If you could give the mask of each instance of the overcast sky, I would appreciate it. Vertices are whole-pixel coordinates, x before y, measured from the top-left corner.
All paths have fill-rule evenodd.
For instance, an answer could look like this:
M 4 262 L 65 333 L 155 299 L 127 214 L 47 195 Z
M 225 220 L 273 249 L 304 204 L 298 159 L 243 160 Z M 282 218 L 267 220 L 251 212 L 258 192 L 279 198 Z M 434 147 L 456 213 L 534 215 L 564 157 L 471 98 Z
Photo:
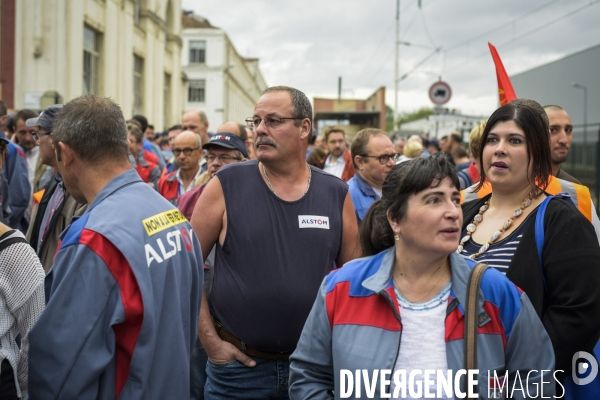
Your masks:
M 496 46 L 509 75 L 513 75 L 593 46 L 600 44 L 600 0 L 505 0 L 501 1 L 477 0 L 421 0 L 422 6 L 418 8 L 418 0 L 400 0 L 400 40 L 412 44 L 400 46 L 400 77 L 429 56 L 426 61 L 399 84 L 399 111 L 410 112 L 424 106 L 432 106 L 427 94 L 429 86 L 440 77 L 452 87 L 453 95 L 446 107 L 455 108 L 467 114 L 488 116 L 498 105 L 495 69 L 487 45 L 488 40 Z M 337 97 L 338 76 L 342 76 L 343 98 L 366 98 L 380 86 L 386 86 L 386 103 L 394 108 L 394 68 L 396 0 L 306 0 L 302 1 L 246 0 L 182 0 L 182 7 L 206 18 L 214 25 L 225 30 L 241 56 L 259 58 L 261 70 L 269 86 L 287 84 L 303 91 L 310 97 Z

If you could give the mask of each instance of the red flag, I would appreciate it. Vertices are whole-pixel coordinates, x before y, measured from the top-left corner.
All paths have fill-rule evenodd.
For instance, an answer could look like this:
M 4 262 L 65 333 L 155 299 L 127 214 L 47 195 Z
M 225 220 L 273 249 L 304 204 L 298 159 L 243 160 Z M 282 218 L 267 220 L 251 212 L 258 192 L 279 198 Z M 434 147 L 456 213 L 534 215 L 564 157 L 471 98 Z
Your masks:
M 500 104 L 502 106 L 508 103 L 513 100 L 517 99 L 515 92 L 508 76 L 505 70 L 502 62 L 498 54 L 496 48 L 492 44 L 488 42 L 491 53 L 496 69 L 498 84 L 498 89 Z

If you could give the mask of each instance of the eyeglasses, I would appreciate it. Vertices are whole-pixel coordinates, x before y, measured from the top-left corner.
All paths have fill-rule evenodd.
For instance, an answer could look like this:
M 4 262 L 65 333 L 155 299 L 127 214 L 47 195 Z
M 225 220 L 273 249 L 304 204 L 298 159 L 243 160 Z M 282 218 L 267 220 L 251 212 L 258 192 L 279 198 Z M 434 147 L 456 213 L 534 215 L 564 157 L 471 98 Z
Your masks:
M 227 164 L 232 162 L 235 160 L 239 161 L 241 159 L 237 157 L 233 157 L 226 155 L 213 155 L 209 154 L 205 156 L 205 157 L 208 163 L 212 163 L 213 162 L 218 158 L 222 163 Z
M 50 137 L 52 134 L 52 132 L 47 132 L 40 134 L 39 132 L 35 132 L 34 136 L 34 139 L 38 140 L 43 137 Z
M 35 141 L 39 139 L 39 136 L 38 131 L 33 130 L 29 131 L 25 130 L 20 130 L 16 132 L 18 135 L 23 136 L 27 135 L 27 133 L 30 133 Z
M 199 147 L 195 147 L 197 148 L 190 148 L 180 149 L 176 148 L 172 149 L 173 154 L 177 157 L 183 152 L 185 156 L 189 156 L 193 153 L 192 152 L 199 149 Z
M 264 118 L 252 117 L 247 118 L 245 121 L 248 127 L 254 128 L 258 128 L 258 127 L 263 120 L 267 127 L 272 128 L 279 126 L 285 122 L 284 120 L 300 120 L 304 118 L 298 117 L 284 117 L 268 116 Z
M 374 158 L 378 159 L 380 164 L 384 165 L 388 163 L 390 159 L 392 159 L 396 162 L 398 161 L 400 157 L 400 153 L 392 153 L 394 154 L 386 155 L 375 156 L 365 155 L 361 155 L 361 157 L 370 158 Z

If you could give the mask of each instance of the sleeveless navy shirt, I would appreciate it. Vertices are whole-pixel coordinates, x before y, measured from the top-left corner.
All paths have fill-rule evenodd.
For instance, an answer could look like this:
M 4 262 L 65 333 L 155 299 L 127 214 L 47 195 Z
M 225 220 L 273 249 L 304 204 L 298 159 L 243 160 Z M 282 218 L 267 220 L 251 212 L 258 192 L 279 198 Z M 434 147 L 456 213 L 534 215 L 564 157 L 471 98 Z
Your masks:
M 227 231 L 223 245 L 216 244 L 214 279 L 209 299 L 211 314 L 232 334 L 250 346 L 264 352 L 285 352 L 294 350 L 323 279 L 335 267 L 335 260 L 340 253 L 342 238 L 342 223 L 343 205 L 348 189 L 347 184 L 338 178 L 313 167 L 310 186 L 306 194 L 299 200 L 290 202 L 278 198 L 265 183 L 258 167 L 258 159 L 246 162 L 231 164 L 223 168 L 216 174 L 222 185 L 227 213 Z

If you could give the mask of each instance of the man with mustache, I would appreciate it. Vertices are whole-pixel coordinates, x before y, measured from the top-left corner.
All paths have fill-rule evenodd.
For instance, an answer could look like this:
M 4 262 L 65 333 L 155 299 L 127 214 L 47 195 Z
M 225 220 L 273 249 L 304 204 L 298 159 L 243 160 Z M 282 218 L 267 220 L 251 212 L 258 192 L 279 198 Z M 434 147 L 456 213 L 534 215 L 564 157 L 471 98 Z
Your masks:
M 549 105 L 544 107 L 549 120 L 550 134 L 550 140 L 552 163 L 552 174 L 561 179 L 579 184 L 582 183 L 561 169 L 560 165 L 567 160 L 569 151 L 572 141 L 573 126 L 570 118 L 567 112 L 559 106 L 555 105 Z
M 312 129 L 312 106 L 305 94 L 294 88 L 279 86 L 265 90 L 255 106 L 254 115 L 246 120 L 253 127 L 257 159 L 233 164 L 219 170 L 207 185 L 195 206 L 192 222 L 205 255 L 216 245 L 213 285 L 208 296 L 204 292 L 200 316 L 199 335 L 209 359 L 206 369 L 208 377 L 205 387 L 205 399 L 238 398 L 286 398 L 290 355 L 294 350 L 323 278 L 333 269 L 360 255 L 358 228 L 347 186 L 343 181 L 306 163 L 305 155 Z

